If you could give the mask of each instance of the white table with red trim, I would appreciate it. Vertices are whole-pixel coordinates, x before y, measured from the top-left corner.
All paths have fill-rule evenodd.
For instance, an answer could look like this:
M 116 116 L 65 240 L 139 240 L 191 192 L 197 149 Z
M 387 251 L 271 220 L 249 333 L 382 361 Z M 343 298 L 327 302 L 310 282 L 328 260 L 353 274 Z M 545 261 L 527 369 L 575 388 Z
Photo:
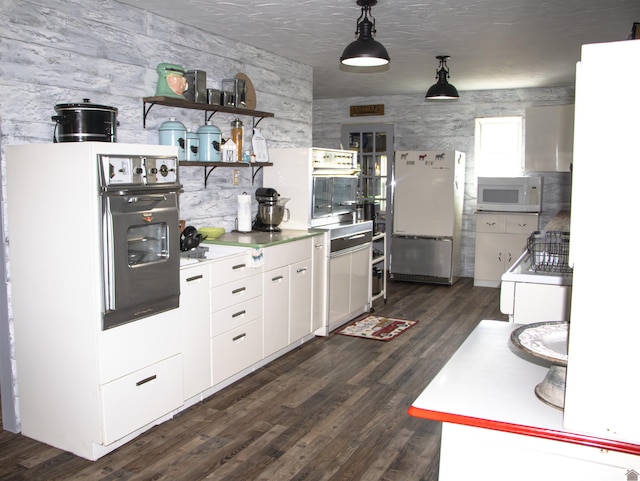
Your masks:
M 520 325 L 501 321 L 486 320 L 481 322 L 409 409 L 409 414 L 415 417 L 442 422 L 442 432 L 439 481 L 467 481 L 471 479 L 511 480 L 573 479 L 601 481 L 610 480 L 624 481 L 640 473 L 640 445 L 620 439 L 605 439 L 578 432 L 569 431 L 563 428 L 563 411 L 544 403 L 534 393 L 535 386 L 543 380 L 550 365 L 522 351 L 510 342 L 510 333 Z

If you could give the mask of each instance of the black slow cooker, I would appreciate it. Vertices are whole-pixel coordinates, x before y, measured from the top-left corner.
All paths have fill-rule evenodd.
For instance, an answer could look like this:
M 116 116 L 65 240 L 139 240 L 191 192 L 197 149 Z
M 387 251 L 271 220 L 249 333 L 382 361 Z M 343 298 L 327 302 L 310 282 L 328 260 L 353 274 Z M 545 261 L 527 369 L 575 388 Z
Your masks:
M 52 120 L 56 122 L 53 138 L 54 143 L 59 142 L 74 142 L 91 141 L 116 142 L 117 113 L 118 108 L 90 103 L 89 98 L 80 103 L 59 104 L 54 107 L 58 115 L 52 116 Z

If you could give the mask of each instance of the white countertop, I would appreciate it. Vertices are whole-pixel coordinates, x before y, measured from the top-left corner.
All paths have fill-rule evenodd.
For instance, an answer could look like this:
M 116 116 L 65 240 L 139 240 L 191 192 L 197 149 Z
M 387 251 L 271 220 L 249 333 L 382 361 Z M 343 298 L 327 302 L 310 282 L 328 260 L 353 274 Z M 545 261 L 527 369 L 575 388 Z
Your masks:
M 522 352 L 510 342 L 510 333 L 520 325 L 501 321 L 483 320 L 439 373 L 414 402 L 408 413 L 416 417 L 555 440 L 604 448 L 634 454 L 640 454 L 640 445 L 599 438 L 563 429 L 563 412 L 542 402 L 534 393 L 535 386 L 543 380 L 550 364 Z
M 535 358 L 521 351 L 510 343 L 510 332 L 520 325 L 500 321 L 486 320 L 481 322 L 446 365 L 412 405 L 417 408 L 500 422 L 541 427 L 548 429 L 562 430 L 562 411 L 547 405 L 538 399 L 534 392 L 535 386 L 543 380 L 551 364 L 538 362 Z

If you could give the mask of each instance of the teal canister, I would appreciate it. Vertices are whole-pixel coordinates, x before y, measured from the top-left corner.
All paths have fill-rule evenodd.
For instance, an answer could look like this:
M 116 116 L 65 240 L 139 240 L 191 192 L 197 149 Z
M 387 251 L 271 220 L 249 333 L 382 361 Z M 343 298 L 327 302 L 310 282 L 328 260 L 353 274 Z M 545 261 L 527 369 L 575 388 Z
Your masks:
M 221 162 L 221 132 L 219 128 L 208 121 L 207 123 L 199 128 L 197 132 L 199 141 L 199 145 L 198 149 L 200 161 L 215 162 Z
M 186 146 L 186 161 L 198 161 L 199 159 L 198 146 L 199 148 L 199 138 L 198 133 L 187 130 L 186 139 L 187 139 Z
M 186 151 L 186 142 L 187 130 L 185 126 L 174 118 L 171 119 L 162 123 L 159 128 L 159 141 L 160 145 L 178 146 L 178 160 L 187 160 Z

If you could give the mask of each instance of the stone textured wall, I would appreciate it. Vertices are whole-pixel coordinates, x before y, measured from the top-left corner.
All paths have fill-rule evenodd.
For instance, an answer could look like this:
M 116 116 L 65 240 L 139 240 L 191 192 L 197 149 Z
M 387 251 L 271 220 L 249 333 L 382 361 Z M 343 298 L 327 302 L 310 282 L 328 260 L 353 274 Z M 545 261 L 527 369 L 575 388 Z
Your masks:
M 341 140 L 341 128 L 343 124 L 355 123 L 360 124 L 368 122 L 394 124 L 395 128 L 394 150 L 459 150 L 466 153 L 465 193 L 463 223 L 462 270 L 463 277 L 473 277 L 475 254 L 475 238 L 476 178 L 474 172 L 474 141 L 475 119 L 479 117 L 524 116 L 526 108 L 530 106 L 565 105 L 574 103 L 574 87 L 560 88 L 546 88 L 480 91 L 462 91 L 459 100 L 450 102 L 424 101 L 424 94 L 315 100 L 313 106 L 313 146 L 339 148 Z M 532 173 L 543 176 L 543 209 L 540 222 L 541 228 L 560 210 L 568 209 L 570 204 L 570 173 Z M 385 104 L 385 114 L 380 116 L 350 118 L 349 113 L 350 105 Z
M 275 113 L 275 118 L 265 118 L 259 125 L 270 146 L 285 147 L 311 147 L 312 71 L 310 67 L 247 45 L 237 43 L 111 0 L 68 0 L 61 2 L 46 0 L 3 0 L 0 4 L 0 154 L 3 192 L 5 183 L 5 145 L 52 142 L 54 125 L 51 119 L 56 104 L 81 102 L 88 97 L 91 102 L 118 108 L 118 143 L 158 144 L 158 125 L 173 116 L 194 131 L 205 122 L 204 112 L 156 106 L 151 109 L 144 130 L 142 97 L 154 96 L 158 77 L 155 66 L 163 62 L 178 64 L 187 69 L 206 70 L 208 87 L 219 88 L 221 80 L 243 72 L 249 76 L 256 90 L 257 110 Z M 253 183 L 250 168 L 240 169 L 240 185 L 232 186 L 232 168 L 215 168 L 204 189 L 204 169 L 199 166 L 179 169 L 185 192 L 180 195 L 181 217 L 194 226 L 221 226 L 232 230 L 237 213 L 236 195 L 246 192 L 253 193 L 262 183 L 262 173 L 258 172 Z M 3 397 L 4 428 L 19 430 L 19 419 L 11 420 L 14 408 L 17 416 L 17 385 L 8 383 L 6 379 L 15 379 L 15 357 L 13 350 L 10 299 L 9 306 L 0 313 L 1 335 L 0 377 Z M 236 116 L 216 114 L 210 120 L 221 129 L 224 139 L 230 135 L 230 123 Z M 251 140 L 252 117 L 242 117 L 245 124 L 245 143 Z M 4 236 L 10 235 L 3 220 Z M 63 229 L 64 213 L 59 213 Z M 33 175 L 46 175 L 45 171 Z

